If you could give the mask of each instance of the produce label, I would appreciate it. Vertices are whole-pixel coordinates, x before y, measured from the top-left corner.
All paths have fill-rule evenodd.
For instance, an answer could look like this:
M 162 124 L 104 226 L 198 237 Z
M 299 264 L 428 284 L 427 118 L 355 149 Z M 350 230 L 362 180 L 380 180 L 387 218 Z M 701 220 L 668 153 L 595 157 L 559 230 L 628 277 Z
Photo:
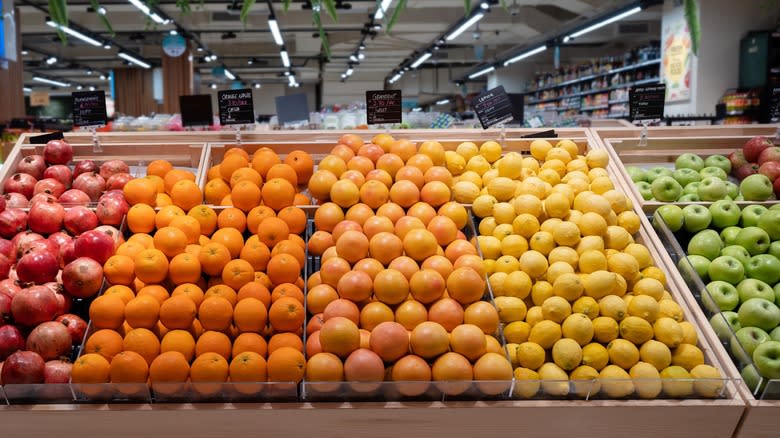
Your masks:
M 402 94 L 400 90 L 376 90 L 374 91 L 366 91 L 367 124 L 375 124 L 402 123 Z
M 650 86 L 632 87 L 629 94 L 630 116 L 631 120 L 661 120 L 664 116 L 664 109 L 666 89 L 666 84 L 659 84 Z
M 514 120 L 513 109 L 511 102 L 502 85 L 481 94 L 473 100 L 473 107 L 484 130 L 496 125 Z
M 218 98 L 220 125 L 250 124 L 254 124 L 255 122 L 252 89 L 240 89 L 238 90 L 227 90 L 218 92 Z
M 180 109 L 181 112 L 182 126 L 186 127 L 203 126 L 209 126 L 214 123 L 213 118 L 212 101 L 210 95 L 186 95 L 179 97 Z
M 73 114 L 74 126 L 81 127 L 90 127 L 105 126 L 108 120 L 106 106 L 106 100 L 104 91 L 100 90 L 98 91 L 76 92 L 72 92 L 73 104 Z

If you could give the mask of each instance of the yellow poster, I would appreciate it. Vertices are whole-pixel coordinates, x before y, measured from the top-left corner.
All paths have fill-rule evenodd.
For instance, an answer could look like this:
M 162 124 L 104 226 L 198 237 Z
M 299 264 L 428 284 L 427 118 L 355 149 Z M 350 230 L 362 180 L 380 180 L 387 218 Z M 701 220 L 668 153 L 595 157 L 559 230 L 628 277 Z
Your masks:
M 667 88 L 666 102 L 676 102 L 689 100 L 691 96 L 691 84 L 692 54 L 690 33 L 681 8 L 677 8 L 668 19 L 664 20 L 663 29 L 662 72 Z

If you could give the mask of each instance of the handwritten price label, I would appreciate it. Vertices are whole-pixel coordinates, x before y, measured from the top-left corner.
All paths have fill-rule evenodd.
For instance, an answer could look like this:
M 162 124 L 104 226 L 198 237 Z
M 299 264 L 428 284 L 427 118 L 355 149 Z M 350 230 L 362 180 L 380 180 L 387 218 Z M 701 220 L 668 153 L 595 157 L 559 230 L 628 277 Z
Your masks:
M 92 127 L 105 126 L 108 120 L 106 106 L 105 91 L 88 91 L 86 92 L 76 92 L 72 93 L 73 103 L 73 110 L 74 126 L 81 127 Z
M 366 91 L 367 120 L 368 124 L 393 124 L 402 122 L 402 95 L 400 90 L 379 90 L 375 91 Z
M 513 109 L 512 104 L 502 85 L 493 89 L 486 91 L 475 98 L 472 105 L 483 128 L 487 129 L 495 125 L 509 122 L 514 120 Z
M 250 124 L 254 124 L 255 120 L 252 89 L 242 89 L 240 90 L 228 90 L 218 92 L 219 117 L 221 125 Z

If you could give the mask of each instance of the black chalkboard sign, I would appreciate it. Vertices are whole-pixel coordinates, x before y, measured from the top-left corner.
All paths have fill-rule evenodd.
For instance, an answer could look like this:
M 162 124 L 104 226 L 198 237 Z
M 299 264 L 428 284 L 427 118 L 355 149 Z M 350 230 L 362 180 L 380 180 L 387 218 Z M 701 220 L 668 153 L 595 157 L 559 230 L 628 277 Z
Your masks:
M 275 104 L 278 122 L 282 126 L 289 123 L 304 122 L 309 122 L 309 112 L 307 100 L 305 92 L 289 95 L 275 97 Z
M 484 130 L 497 124 L 504 123 L 514 120 L 513 110 L 513 106 L 502 85 L 482 93 L 472 101 L 472 105 Z
M 182 126 L 186 127 L 205 126 L 211 126 L 214 122 L 213 117 L 212 100 L 210 95 L 185 95 L 179 97 L 180 108 L 181 112 Z
M 56 132 L 45 134 L 29 137 L 30 144 L 45 144 L 53 140 L 63 140 L 64 138 L 63 132 L 57 130 Z
M 631 87 L 629 94 L 630 116 L 631 120 L 659 120 L 664 118 L 664 111 L 666 84 L 656 84 L 658 85 Z
M 775 123 L 780 122 L 780 87 L 774 87 L 772 91 L 770 98 L 770 103 L 769 112 L 770 122 Z
M 402 94 L 400 90 L 375 90 L 373 91 L 366 91 L 367 122 L 369 125 L 374 124 L 389 124 L 402 122 Z
M 218 102 L 220 122 L 221 125 L 252 124 L 256 123 L 255 122 L 252 89 L 239 89 L 237 90 L 227 90 L 218 92 Z
M 106 106 L 106 100 L 104 91 L 100 90 L 98 91 L 72 92 L 73 104 L 73 114 L 74 126 L 81 127 L 94 127 L 106 125 L 108 120 Z

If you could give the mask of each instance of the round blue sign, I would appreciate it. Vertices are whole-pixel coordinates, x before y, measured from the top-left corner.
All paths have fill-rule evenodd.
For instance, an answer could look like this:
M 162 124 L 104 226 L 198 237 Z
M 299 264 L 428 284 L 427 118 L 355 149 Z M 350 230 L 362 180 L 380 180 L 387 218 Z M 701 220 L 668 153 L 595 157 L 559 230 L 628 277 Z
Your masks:
M 186 50 L 186 42 L 185 38 L 180 35 L 168 35 L 163 38 L 162 46 L 165 54 L 171 57 L 178 57 L 182 55 Z

